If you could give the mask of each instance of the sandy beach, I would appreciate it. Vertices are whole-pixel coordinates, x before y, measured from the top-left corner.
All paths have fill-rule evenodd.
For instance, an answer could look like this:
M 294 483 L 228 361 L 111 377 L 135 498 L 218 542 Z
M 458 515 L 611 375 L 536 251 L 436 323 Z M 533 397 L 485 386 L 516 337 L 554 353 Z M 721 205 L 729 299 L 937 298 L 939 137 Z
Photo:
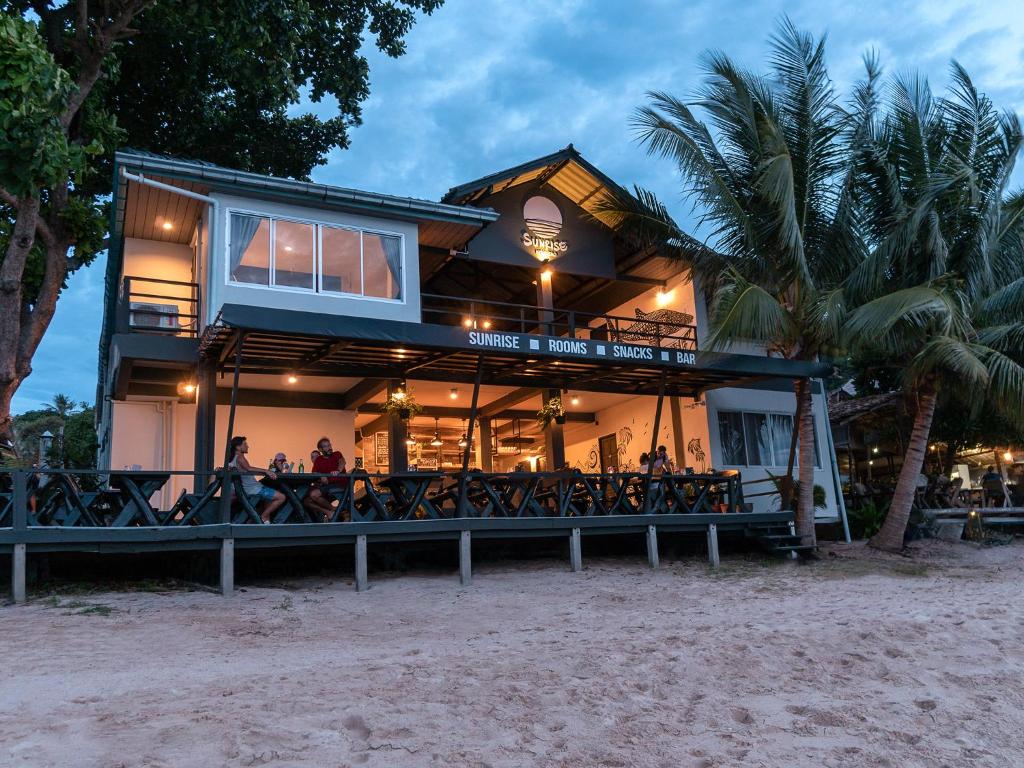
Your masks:
M 663 562 L 657 573 L 628 558 L 589 559 L 582 574 L 570 574 L 562 561 L 490 563 L 477 569 L 472 586 L 461 589 L 454 574 L 371 574 L 373 588 L 358 595 L 347 580 L 304 579 L 273 587 L 247 587 L 229 600 L 207 592 L 115 593 L 38 597 L 27 605 L 0 607 L 0 638 L 4 667 L 0 688 L 0 764 L 12 766 L 113 767 L 260 766 L 708 766 L 1024 766 L 1024 544 L 984 548 L 928 542 L 908 557 L 878 555 L 856 545 L 837 547 L 814 566 L 726 557 L 717 572 L 694 559 Z

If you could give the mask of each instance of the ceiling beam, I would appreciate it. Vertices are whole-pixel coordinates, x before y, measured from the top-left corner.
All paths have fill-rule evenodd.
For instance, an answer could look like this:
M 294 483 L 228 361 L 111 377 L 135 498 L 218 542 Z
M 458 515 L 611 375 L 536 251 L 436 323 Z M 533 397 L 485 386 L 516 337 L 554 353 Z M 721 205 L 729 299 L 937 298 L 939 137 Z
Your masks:
M 341 410 L 354 410 L 386 389 L 387 381 L 383 379 L 367 378 L 349 388 L 342 396 L 341 405 Z
M 481 417 L 486 418 L 519 404 L 532 397 L 536 397 L 541 394 L 539 389 L 531 388 L 520 388 L 500 397 L 478 410 Z
M 322 345 L 306 355 L 295 364 L 295 372 L 298 373 L 302 372 L 304 368 L 314 365 L 335 352 L 341 351 L 351 345 L 352 341 L 334 341 Z

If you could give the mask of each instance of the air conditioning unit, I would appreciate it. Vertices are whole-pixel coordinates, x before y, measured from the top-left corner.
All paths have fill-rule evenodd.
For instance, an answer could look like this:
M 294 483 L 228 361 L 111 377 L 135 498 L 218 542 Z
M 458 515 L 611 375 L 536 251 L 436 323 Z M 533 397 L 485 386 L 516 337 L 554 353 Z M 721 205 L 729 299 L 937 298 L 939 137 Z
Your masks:
M 131 301 L 129 305 L 129 323 L 131 327 L 179 330 L 181 326 L 179 319 L 179 307 L 174 304 L 163 304 Z

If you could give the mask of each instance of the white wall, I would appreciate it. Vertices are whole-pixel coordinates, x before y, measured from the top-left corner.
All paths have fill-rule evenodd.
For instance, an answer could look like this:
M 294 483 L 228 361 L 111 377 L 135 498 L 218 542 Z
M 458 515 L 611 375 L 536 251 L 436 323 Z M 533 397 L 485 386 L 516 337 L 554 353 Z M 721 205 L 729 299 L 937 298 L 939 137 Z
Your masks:
M 171 400 L 128 400 L 111 402 L 112 426 L 109 464 L 103 468 L 121 469 L 137 464 L 143 469 L 192 471 L 194 466 L 195 426 L 196 406 Z M 345 454 L 350 469 L 355 455 L 354 436 L 355 412 L 312 409 L 241 406 L 236 408 L 235 434 L 245 435 L 250 445 L 249 461 L 255 466 L 266 467 L 276 452 L 283 450 L 291 461 L 304 460 L 306 470 L 311 471 L 309 456 L 319 438 L 327 435 L 335 448 Z M 214 465 L 223 465 L 229 406 L 217 406 Z M 183 487 L 192 490 L 192 477 L 174 475 L 165 488 L 162 498 L 153 499 L 165 505 L 173 501 Z
M 734 467 L 723 463 L 723 456 L 718 426 L 718 411 L 773 412 L 795 414 L 796 400 L 793 392 L 732 388 L 709 390 L 705 395 L 708 406 L 708 420 L 712 458 L 716 469 L 739 469 L 744 482 L 767 479 L 770 473 L 777 476 L 785 473 L 786 467 Z M 822 394 L 815 394 L 812 399 L 817 442 L 822 466 L 815 469 L 814 482 L 824 488 L 826 497 L 826 508 L 817 510 L 816 514 L 819 519 L 836 519 L 839 515 L 832 467 L 835 460 L 826 431 L 829 424 L 826 410 L 826 399 Z M 753 503 L 755 511 L 768 511 L 778 508 L 778 497 L 747 498 L 748 502 Z M 745 493 L 758 493 L 774 488 L 769 481 L 752 487 L 744 485 Z
M 345 316 L 420 322 L 418 227 L 415 223 L 315 208 L 283 204 L 226 195 L 214 195 L 220 202 L 219 236 L 214 238 L 206 313 L 207 322 L 212 322 L 223 305 L 229 303 Z M 232 209 L 260 215 L 281 216 L 299 220 L 376 230 L 403 236 L 404 253 L 402 297 L 401 301 L 322 294 L 307 291 L 229 284 L 227 263 L 228 233 L 228 218 Z

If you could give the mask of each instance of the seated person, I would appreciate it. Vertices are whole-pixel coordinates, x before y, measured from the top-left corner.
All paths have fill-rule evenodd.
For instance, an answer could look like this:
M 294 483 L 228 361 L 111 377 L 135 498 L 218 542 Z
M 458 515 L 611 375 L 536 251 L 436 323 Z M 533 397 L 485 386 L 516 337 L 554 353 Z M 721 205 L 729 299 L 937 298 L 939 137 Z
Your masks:
M 242 473 L 241 478 L 241 484 L 243 492 L 258 504 L 262 504 L 262 510 L 258 509 L 263 523 L 269 523 L 273 514 L 286 500 L 284 494 L 279 491 L 261 484 L 251 472 L 258 471 L 251 466 L 246 457 L 249 447 L 245 436 L 236 436 L 231 439 L 230 444 L 233 456 L 228 466 Z M 265 475 L 272 480 L 276 478 L 276 473 L 272 470 L 266 470 Z
M 317 446 L 320 455 L 314 460 L 313 473 L 332 476 L 320 478 L 321 490 L 331 496 L 334 489 L 346 487 L 349 483 L 349 478 L 343 475 L 347 472 L 345 456 L 339 451 L 334 451 L 329 438 L 323 437 L 318 441 Z
M 331 499 L 324 494 L 318 478 L 310 488 L 304 500 L 304 504 L 317 522 L 325 522 L 331 519 L 334 511 Z M 313 450 L 310 455 L 310 472 L 315 472 L 316 461 L 322 456 L 318 450 Z
M 272 467 L 275 472 L 279 474 L 290 473 L 292 470 L 293 464 L 288 462 L 287 459 L 286 454 L 282 452 L 278 452 L 273 459 L 273 465 Z

